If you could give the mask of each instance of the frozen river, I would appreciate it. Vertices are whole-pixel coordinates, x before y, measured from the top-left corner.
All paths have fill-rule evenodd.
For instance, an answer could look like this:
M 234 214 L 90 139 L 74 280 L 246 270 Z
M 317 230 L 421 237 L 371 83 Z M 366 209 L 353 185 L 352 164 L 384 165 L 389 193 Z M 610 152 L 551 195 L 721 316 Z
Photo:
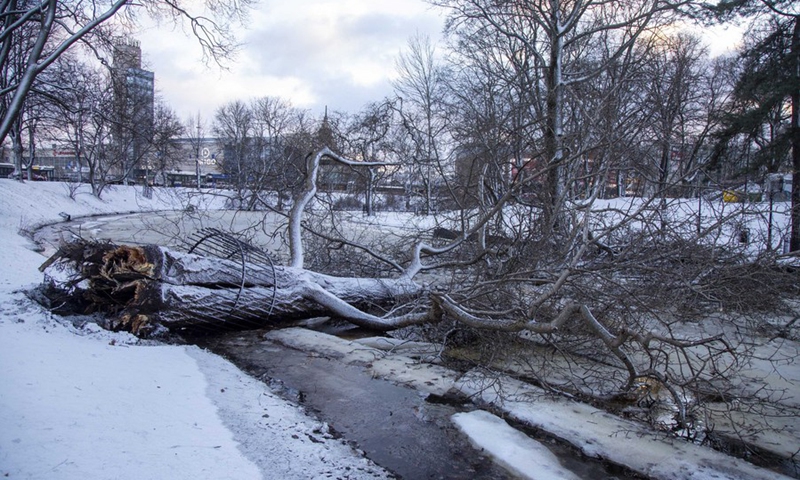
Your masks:
M 246 212 L 227 210 L 203 212 L 173 211 L 87 217 L 44 227 L 35 234 L 37 243 L 55 249 L 61 240 L 69 240 L 79 237 L 94 240 L 109 240 L 113 242 L 139 245 L 152 244 L 181 249 L 186 249 L 191 246 L 190 235 L 204 228 L 215 228 L 236 234 L 265 250 L 276 251 L 281 248 L 282 233 L 286 222 L 284 218 L 276 214 L 261 212 Z

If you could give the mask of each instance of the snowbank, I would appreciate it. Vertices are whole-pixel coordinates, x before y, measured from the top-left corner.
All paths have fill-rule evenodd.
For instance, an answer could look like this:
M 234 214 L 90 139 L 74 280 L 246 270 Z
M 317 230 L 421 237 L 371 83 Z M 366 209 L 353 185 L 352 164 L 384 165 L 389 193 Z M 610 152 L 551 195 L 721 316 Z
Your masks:
M 578 479 L 576 475 L 560 466 L 557 457 L 544 446 L 521 432 L 513 428 L 500 418 L 487 412 L 479 410 L 473 412 L 454 414 L 453 420 L 462 432 L 470 437 L 475 447 L 483 450 L 520 478 L 535 480 L 545 478 L 568 480 Z
M 266 334 L 265 338 L 295 348 L 316 353 L 346 363 L 365 366 L 373 376 L 408 385 L 422 392 L 437 394 L 456 390 L 509 417 L 547 432 L 577 447 L 587 456 L 604 459 L 654 479 L 665 480 L 695 480 L 716 479 L 739 480 L 773 480 L 789 478 L 710 449 L 675 439 L 632 421 L 621 418 L 585 404 L 554 397 L 537 388 L 510 378 L 487 377 L 476 370 L 463 375 L 440 366 L 427 364 L 417 359 L 430 353 L 431 347 L 411 344 L 414 354 L 388 355 L 388 350 L 401 350 L 402 344 L 385 344 L 380 338 L 350 341 L 303 329 L 283 329 Z M 457 416 L 454 420 L 476 447 L 484 449 L 501 464 L 517 475 L 534 478 L 562 478 L 557 458 L 543 453 L 541 444 L 531 439 L 523 442 L 521 432 L 511 433 L 510 426 L 492 415 L 474 412 L 467 416 Z
M 662 480 L 702 480 L 710 479 L 744 480 L 773 480 L 789 478 L 705 447 L 672 438 L 667 434 L 660 434 L 635 422 L 621 418 L 586 404 L 560 398 L 554 398 L 540 389 L 507 377 L 487 377 L 476 370 L 468 373 L 460 379 L 457 386 L 461 392 L 497 409 L 516 420 L 546 431 L 578 447 L 585 455 L 605 459 L 615 464 L 622 465 L 650 478 Z
M 105 193 L 101 201 L 82 192 L 72 201 L 64 184 L 46 182 L 24 183 L 0 179 L 0 265 L 0 349 L 0 476 L 11 478 L 52 479 L 131 478 L 208 479 L 301 478 L 388 478 L 388 473 L 330 434 L 327 426 L 304 414 L 299 408 L 273 395 L 263 384 L 243 374 L 230 363 L 195 347 L 148 344 L 126 334 L 106 332 L 91 324 L 78 328 L 57 320 L 24 297 L 20 290 L 42 281 L 37 268 L 44 260 L 29 240 L 16 233 L 48 222 L 61 221 L 60 212 L 75 216 L 181 208 L 200 199 L 159 190 L 151 199 L 142 198 L 140 188 L 118 187 Z

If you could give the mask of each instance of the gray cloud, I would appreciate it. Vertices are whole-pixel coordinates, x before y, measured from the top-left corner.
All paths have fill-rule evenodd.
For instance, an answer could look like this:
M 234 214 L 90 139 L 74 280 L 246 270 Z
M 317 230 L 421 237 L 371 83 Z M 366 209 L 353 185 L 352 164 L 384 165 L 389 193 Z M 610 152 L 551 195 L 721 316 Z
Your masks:
M 252 16 L 251 23 L 240 35 L 243 47 L 229 73 L 206 68 L 200 63 L 200 53 L 191 39 L 170 37 L 160 32 L 141 35 L 143 50 L 156 74 L 157 84 L 168 102 L 183 116 L 199 111 L 208 118 L 219 105 L 227 101 L 268 95 L 284 97 L 297 105 L 319 111 L 326 105 L 335 110 L 354 111 L 370 101 L 377 101 L 391 93 L 390 81 L 397 56 L 416 32 L 426 33 L 436 39 L 443 23 L 437 13 L 426 9 L 422 0 L 404 0 L 396 3 L 356 0 L 336 4 L 334 10 L 331 3 L 314 0 L 297 0 L 290 6 L 270 0 L 266 0 Z
M 399 18 L 384 14 L 371 14 L 364 16 L 347 16 L 330 25 L 316 27 L 302 19 L 287 23 L 283 23 L 256 30 L 250 30 L 244 38 L 246 52 L 256 63 L 255 67 L 264 72 L 277 72 L 294 75 L 305 75 L 306 71 L 341 67 L 350 62 L 397 54 L 406 43 L 407 39 L 417 31 L 437 31 L 440 27 L 428 18 Z

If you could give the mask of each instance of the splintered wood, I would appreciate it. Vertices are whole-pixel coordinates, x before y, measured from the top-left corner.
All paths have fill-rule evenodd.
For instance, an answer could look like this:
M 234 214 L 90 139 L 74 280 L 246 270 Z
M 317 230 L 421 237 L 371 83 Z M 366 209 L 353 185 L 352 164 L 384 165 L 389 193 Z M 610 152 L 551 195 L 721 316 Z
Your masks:
M 196 330 L 232 328 L 254 328 L 268 324 L 269 306 L 273 297 L 274 279 L 270 283 L 273 288 L 261 288 L 256 291 L 242 292 L 242 285 L 253 286 L 253 279 L 249 278 L 241 263 L 220 259 L 207 259 L 193 255 L 171 252 L 155 246 L 120 246 L 79 241 L 64 246 L 41 266 L 41 270 L 47 273 L 55 269 L 64 273 L 57 276 L 68 280 L 57 282 L 50 281 L 42 292 L 52 300 L 71 297 L 71 302 L 62 302 L 56 310 L 74 310 L 78 313 L 103 313 L 107 317 L 102 325 L 108 329 L 129 331 L 139 336 L 150 336 L 164 327 L 171 329 L 192 328 Z M 241 309 L 244 298 L 251 306 Z
M 155 246 L 122 246 L 80 240 L 63 246 L 39 268 L 45 273 L 45 281 L 37 291 L 44 304 L 59 314 L 102 314 L 101 325 L 108 329 L 129 331 L 144 338 L 165 331 L 191 331 L 199 333 L 236 329 L 248 329 L 287 325 L 301 319 L 323 316 L 345 317 L 351 309 L 383 311 L 392 307 L 400 300 L 416 293 L 413 286 L 396 284 L 379 279 L 358 279 L 331 277 L 300 269 L 259 264 L 243 257 L 231 259 L 178 252 Z

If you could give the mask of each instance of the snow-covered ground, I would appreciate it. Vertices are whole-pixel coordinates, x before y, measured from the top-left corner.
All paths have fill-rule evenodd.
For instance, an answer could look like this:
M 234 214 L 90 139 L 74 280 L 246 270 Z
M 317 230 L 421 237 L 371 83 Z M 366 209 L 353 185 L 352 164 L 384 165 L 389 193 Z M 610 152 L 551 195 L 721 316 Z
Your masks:
M 42 281 L 38 266 L 45 260 L 30 240 L 17 233 L 50 222 L 62 221 L 59 212 L 77 216 L 140 211 L 185 209 L 188 199 L 174 195 L 178 190 L 158 190 L 152 199 L 141 198 L 136 187 L 117 187 L 105 193 L 102 202 L 83 192 L 70 200 L 66 186 L 58 183 L 0 180 L 0 353 L 0 477 L 56 479 L 87 478 L 244 478 L 387 478 L 391 475 L 340 439 L 333 438 L 326 425 L 307 415 L 301 408 L 282 399 L 226 361 L 196 347 L 162 345 L 102 330 L 90 323 L 78 328 L 49 314 L 26 298 L 21 291 Z M 531 394 L 529 387 L 505 381 L 502 386 L 535 401 L 516 402 L 512 393 L 483 388 L 475 372 L 465 377 L 423 361 L 430 352 L 407 353 L 407 345 L 382 344 L 384 340 L 356 343 L 301 329 L 275 331 L 272 339 L 354 364 L 369 365 L 372 374 L 439 394 L 453 388 L 477 395 L 499 413 L 532 423 L 574 443 L 588 454 L 610 458 L 656 478 L 781 478 L 775 474 L 704 448 L 649 435 L 633 424 L 580 404 Z M 526 478 L 572 478 L 548 452 L 494 415 L 479 411 L 454 416 L 454 421 L 473 441 L 515 474 Z M 198 208 L 222 208 L 223 200 L 194 198 L 190 201 Z
M 102 202 L 84 193 L 71 201 L 64 184 L 0 181 L 0 265 L 0 398 L 0 476 L 9 478 L 52 479 L 150 478 L 154 479 L 359 478 L 388 478 L 389 474 L 329 432 L 327 427 L 269 391 L 263 384 L 242 373 L 230 363 L 196 347 L 146 344 L 127 334 L 105 332 L 90 323 L 79 329 L 56 319 L 26 299 L 20 290 L 42 281 L 37 268 L 44 260 L 29 240 L 17 234 L 19 228 L 30 229 L 43 223 L 60 220 L 60 211 L 74 216 L 106 213 L 179 208 L 181 203 L 171 195 L 156 196 L 151 200 L 140 197 L 133 188 L 120 187 L 106 193 Z

